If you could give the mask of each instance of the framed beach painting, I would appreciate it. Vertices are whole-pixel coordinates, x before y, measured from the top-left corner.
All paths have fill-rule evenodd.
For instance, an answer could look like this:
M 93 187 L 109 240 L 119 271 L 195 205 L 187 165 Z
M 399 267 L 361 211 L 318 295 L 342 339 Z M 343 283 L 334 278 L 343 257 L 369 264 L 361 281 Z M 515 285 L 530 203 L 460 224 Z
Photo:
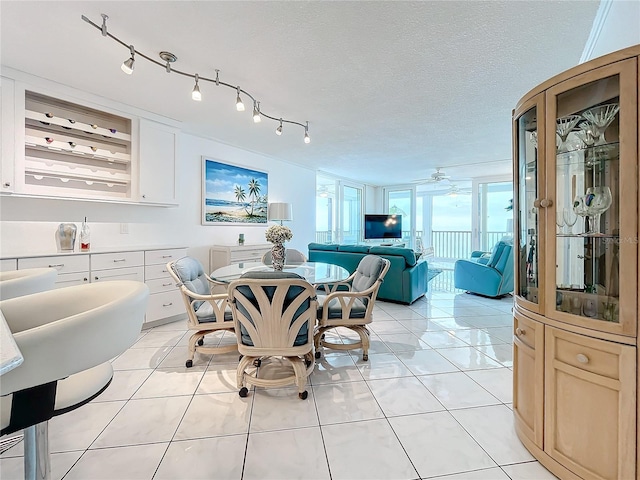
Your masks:
M 203 162 L 202 209 L 202 225 L 216 224 L 218 225 L 225 224 L 262 225 L 267 223 L 268 187 L 268 173 L 234 165 L 208 158 L 202 157 Z

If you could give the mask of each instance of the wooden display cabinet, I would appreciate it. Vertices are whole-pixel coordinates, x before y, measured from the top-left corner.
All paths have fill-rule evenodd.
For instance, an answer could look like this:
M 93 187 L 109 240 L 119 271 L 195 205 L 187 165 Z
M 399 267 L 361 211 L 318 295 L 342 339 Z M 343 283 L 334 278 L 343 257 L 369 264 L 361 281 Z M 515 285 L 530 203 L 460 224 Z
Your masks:
M 541 84 L 524 96 L 513 112 L 515 248 L 514 379 L 514 411 L 516 430 L 523 444 L 539 461 L 560 478 L 626 479 L 638 476 L 638 307 L 638 214 L 640 202 L 638 183 L 638 116 L 640 45 L 584 63 Z

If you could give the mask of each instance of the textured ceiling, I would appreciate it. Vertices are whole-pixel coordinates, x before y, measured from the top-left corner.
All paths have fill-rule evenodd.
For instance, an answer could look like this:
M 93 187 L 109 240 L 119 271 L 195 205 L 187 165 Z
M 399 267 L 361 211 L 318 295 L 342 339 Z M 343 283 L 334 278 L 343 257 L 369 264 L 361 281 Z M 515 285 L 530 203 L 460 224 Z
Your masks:
M 266 2 L 162 1 L 0 2 L 2 64 L 184 122 L 185 130 L 273 157 L 375 185 L 406 183 L 428 177 L 438 165 L 457 178 L 510 172 L 511 144 L 511 111 L 520 97 L 543 80 L 577 64 L 588 37 L 599 3 L 593 0 L 362 2 Z M 264 113 L 308 123 L 312 143 L 304 145 L 302 127 L 285 125 L 282 137 L 275 135 L 276 122 L 252 123 L 250 107 L 243 113 L 235 112 L 233 90 L 202 83 L 202 103 L 190 100 L 193 81 L 138 59 L 133 76 L 124 75 L 119 68 L 129 51 L 81 20 L 83 14 L 99 24 L 101 12 L 109 15 L 109 32 L 155 59 L 162 49 L 179 56 L 174 68 L 212 78 L 219 68 L 221 80 L 240 86 L 260 100 Z M 493 162 L 489 168 L 478 163 Z

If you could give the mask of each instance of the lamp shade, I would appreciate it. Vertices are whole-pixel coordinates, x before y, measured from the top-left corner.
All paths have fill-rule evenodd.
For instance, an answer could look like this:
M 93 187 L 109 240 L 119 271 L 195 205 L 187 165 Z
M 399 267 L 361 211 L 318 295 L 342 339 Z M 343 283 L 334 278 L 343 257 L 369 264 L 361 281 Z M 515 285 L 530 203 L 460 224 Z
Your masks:
M 288 203 L 271 203 L 268 205 L 268 209 L 267 216 L 269 221 L 292 221 L 292 204 Z

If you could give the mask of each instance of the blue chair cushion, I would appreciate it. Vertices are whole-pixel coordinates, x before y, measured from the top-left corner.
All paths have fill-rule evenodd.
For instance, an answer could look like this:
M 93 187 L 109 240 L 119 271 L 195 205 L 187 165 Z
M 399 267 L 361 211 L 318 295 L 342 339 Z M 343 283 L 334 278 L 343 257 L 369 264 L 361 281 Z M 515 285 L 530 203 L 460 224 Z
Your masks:
M 360 261 L 357 268 L 352 282 L 351 291 L 358 292 L 364 291 L 372 287 L 379 278 L 385 266 L 385 261 L 381 257 L 374 255 L 367 255 Z
M 202 264 L 194 258 L 190 257 L 185 257 L 178 260 L 174 263 L 174 268 L 175 272 L 183 284 L 189 291 L 202 295 L 211 295 L 209 283 L 205 276 L 204 270 Z M 198 301 L 193 304 L 195 312 L 206 302 L 201 301 Z

